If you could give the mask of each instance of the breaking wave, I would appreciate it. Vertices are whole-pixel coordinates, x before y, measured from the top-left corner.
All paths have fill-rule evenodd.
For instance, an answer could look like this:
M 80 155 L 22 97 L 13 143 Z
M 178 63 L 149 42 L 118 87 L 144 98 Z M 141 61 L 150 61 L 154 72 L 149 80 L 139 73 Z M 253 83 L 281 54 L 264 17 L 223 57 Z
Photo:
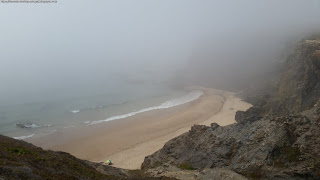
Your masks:
M 173 99 L 165 102 L 158 106 L 154 106 L 137 111 L 122 115 L 115 116 L 102 120 L 93 121 L 90 123 L 91 125 L 103 122 L 126 118 L 141 113 L 153 110 L 170 108 L 176 106 L 184 104 L 190 102 L 199 98 L 204 93 L 201 91 L 193 91 L 182 97 Z
M 20 128 L 31 128 L 29 129 L 35 128 L 46 127 L 50 127 L 53 125 L 46 125 L 42 126 L 34 123 L 16 123 L 16 126 Z
M 21 140 L 33 137 L 35 134 L 32 134 L 27 136 L 13 137 L 13 138 L 17 140 Z
M 69 111 L 75 114 L 80 112 L 80 110 L 71 110 L 73 111 Z

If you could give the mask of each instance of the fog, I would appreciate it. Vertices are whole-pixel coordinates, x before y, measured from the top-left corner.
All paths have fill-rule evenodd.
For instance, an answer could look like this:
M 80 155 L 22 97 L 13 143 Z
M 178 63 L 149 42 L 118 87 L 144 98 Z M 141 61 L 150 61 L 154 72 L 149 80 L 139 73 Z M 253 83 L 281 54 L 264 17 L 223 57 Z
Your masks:
M 138 0 L 108 1 L 58 0 L 57 4 L 0 4 L 0 101 L 7 103 L 13 102 L 18 103 L 47 99 L 64 98 L 74 96 L 88 96 L 106 92 L 110 89 L 110 80 L 114 81 L 130 79 L 151 82 L 175 82 L 188 85 L 206 85 L 218 88 L 239 80 L 248 78 L 279 58 L 282 51 L 307 34 L 320 31 L 320 1 L 285 0 L 281 1 L 271 0 L 267 1 L 243 0 L 224 1 L 204 0 Z

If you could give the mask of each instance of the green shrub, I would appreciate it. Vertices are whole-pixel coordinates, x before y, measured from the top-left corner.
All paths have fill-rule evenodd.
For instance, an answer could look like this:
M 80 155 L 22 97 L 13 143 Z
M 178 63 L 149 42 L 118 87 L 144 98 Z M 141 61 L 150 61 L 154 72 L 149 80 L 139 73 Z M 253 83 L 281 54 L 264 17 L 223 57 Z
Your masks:
M 156 168 L 160 166 L 160 163 L 158 161 L 154 164 L 153 168 Z
M 19 155 L 30 154 L 31 154 L 30 151 L 27 150 L 22 148 L 8 148 L 8 151 L 11 153 Z
M 178 167 L 183 170 L 195 170 L 195 169 L 189 162 L 185 162 L 181 164 L 178 166 Z

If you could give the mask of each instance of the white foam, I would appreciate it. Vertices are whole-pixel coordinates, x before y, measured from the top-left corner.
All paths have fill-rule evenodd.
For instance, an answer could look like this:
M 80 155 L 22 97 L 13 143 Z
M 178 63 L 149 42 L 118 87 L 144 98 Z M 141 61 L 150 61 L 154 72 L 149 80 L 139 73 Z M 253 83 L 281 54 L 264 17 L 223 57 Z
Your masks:
M 47 134 L 52 134 L 58 131 L 56 130 L 54 130 L 50 132 Z
M 42 127 L 36 124 L 32 123 L 31 125 L 25 125 L 26 128 L 35 128 Z
M 33 137 L 35 134 L 32 134 L 27 136 L 13 137 L 13 138 L 17 140 L 21 140 Z
M 72 110 L 71 112 L 75 114 L 80 112 L 80 110 Z
M 42 127 L 38 125 L 33 123 L 29 123 L 25 124 L 21 123 L 17 123 L 16 125 L 21 128 L 37 128 Z
M 88 124 L 92 121 L 86 121 L 84 123 Z
M 65 129 L 72 128 L 76 126 L 65 126 L 67 127 L 62 127 Z
M 153 110 L 162 109 L 164 109 L 180 105 L 190 102 L 199 98 L 204 93 L 201 91 L 194 91 L 192 92 L 191 92 L 185 96 L 178 98 L 173 99 L 165 102 L 158 106 L 155 106 L 147 108 L 137 111 L 122 115 L 114 116 L 104 120 L 102 120 L 93 121 L 89 124 L 95 124 L 103 122 L 109 121 L 126 118 L 137 114 Z

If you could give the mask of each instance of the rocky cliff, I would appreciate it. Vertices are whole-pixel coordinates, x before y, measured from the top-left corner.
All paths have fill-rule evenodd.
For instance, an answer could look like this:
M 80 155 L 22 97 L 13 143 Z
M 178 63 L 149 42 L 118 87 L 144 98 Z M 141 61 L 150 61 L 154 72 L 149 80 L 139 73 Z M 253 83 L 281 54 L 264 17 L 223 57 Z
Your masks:
M 259 88 L 253 89 L 256 91 L 248 91 L 242 94 L 244 98 L 254 104 L 254 106 L 246 112 L 239 112 L 237 115 L 237 120 L 241 121 L 243 117 L 247 117 L 251 114 L 257 116 L 281 116 L 300 113 L 313 107 L 319 99 L 320 95 L 320 59 L 320 39 L 315 37 L 311 40 L 305 40 L 299 43 L 294 53 L 288 56 L 283 64 L 282 63 L 276 72 L 275 70 L 275 75 L 270 75 L 270 79 L 264 79 L 266 85 Z
M 220 168 L 226 168 L 235 172 L 241 174 L 250 179 L 320 179 L 320 74 L 320 40 L 317 36 L 311 39 L 302 41 L 297 45 L 296 50 L 287 59 L 279 70 L 279 74 L 267 80 L 272 87 L 267 91 L 256 91 L 260 93 L 247 95 L 246 99 L 251 99 L 254 106 L 245 112 L 238 112 L 236 116 L 238 123 L 224 127 L 214 124 L 210 127 L 202 126 L 195 126 L 188 132 L 166 143 L 164 147 L 155 153 L 145 158 L 142 169 L 160 169 L 163 171 L 168 171 L 173 168 L 201 170 L 205 168 L 213 169 Z

